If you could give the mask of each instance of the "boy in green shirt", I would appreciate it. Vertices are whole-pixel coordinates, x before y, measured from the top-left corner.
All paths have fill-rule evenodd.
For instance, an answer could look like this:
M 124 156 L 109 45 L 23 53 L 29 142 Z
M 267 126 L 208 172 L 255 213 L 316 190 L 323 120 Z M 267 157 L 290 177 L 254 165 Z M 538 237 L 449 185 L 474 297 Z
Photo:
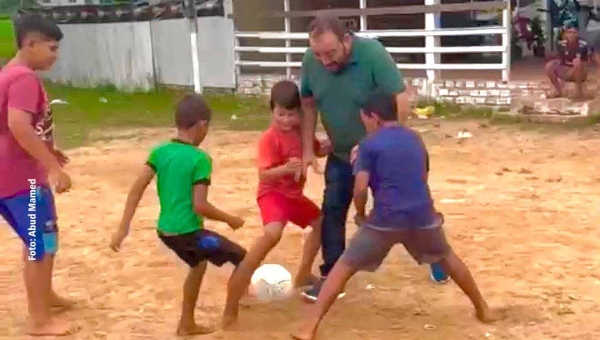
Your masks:
M 204 228 L 204 220 L 208 219 L 225 222 L 234 230 L 243 226 L 244 222 L 242 218 L 224 212 L 212 205 L 207 199 L 209 187 L 211 183 L 212 161 L 209 155 L 196 147 L 204 140 L 207 133 L 212 112 L 201 95 L 191 94 L 184 97 L 178 104 L 175 116 L 177 131 L 177 137 L 154 148 L 140 174 L 130 190 L 121 222 L 119 228 L 113 236 L 110 247 L 117 252 L 129 231 L 130 223 L 145 190 L 155 176 L 157 176 L 157 190 L 161 207 L 158 223 L 158 235 L 162 242 L 171 249 L 191 267 L 183 288 L 182 314 L 176 333 L 181 336 L 211 333 L 211 329 L 195 324 L 194 314 L 200 286 L 209 261 L 217 267 L 229 262 L 237 267 L 245 256 L 246 250 L 239 245 L 216 233 Z

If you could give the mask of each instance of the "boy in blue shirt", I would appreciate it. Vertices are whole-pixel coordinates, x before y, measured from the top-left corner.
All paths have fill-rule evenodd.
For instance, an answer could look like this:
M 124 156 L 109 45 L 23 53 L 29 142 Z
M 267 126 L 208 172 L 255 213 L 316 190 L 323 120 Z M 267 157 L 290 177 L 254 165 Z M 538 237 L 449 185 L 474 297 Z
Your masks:
M 412 130 L 398 123 L 395 98 L 384 94 L 374 94 L 362 109 L 361 118 L 369 136 L 360 143 L 354 171 L 356 176 L 353 198 L 357 214 L 355 219 L 359 228 L 348 247 L 327 278 L 315 304 L 297 332 L 292 335 L 297 340 L 312 340 L 322 319 L 352 276 L 358 271 L 374 272 L 381 264 L 395 244 L 402 244 L 418 263 L 439 263 L 469 298 L 475 307 L 477 318 L 486 324 L 500 319 L 499 315 L 488 307 L 468 269 L 447 243 L 443 229 L 443 216 L 435 210 L 428 184 L 428 174 L 429 162 L 427 150 L 420 136 Z M 374 209 L 367 216 L 365 209 L 369 187 L 374 193 Z

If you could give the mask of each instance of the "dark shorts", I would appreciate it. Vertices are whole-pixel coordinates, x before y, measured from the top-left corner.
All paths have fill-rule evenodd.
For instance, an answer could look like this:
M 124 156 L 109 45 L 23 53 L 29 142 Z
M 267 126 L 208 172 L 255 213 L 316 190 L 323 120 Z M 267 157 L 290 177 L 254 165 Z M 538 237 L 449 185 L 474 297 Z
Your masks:
M 393 246 L 400 244 L 404 245 L 409 254 L 420 264 L 426 263 L 429 264 L 436 263 L 445 258 L 452 252 L 451 248 L 447 242 L 443 228 L 443 216 L 439 215 L 439 219 L 434 225 L 416 228 L 410 228 L 391 230 L 385 230 L 379 229 L 375 226 L 365 225 L 360 228 L 353 237 L 340 260 L 351 267 L 359 271 L 366 271 L 373 272 L 377 270 L 387 256 Z
M 246 250 L 242 247 L 223 236 L 209 230 L 203 229 L 189 233 L 178 235 L 164 235 L 159 231 L 159 237 L 165 245 L 175 252 L 179 257 L 191 267 L 196 267 L 201 262 L 207 260 L 217 267 L 229 262 L 236 266 L 238 266 L 246 255 Z
M 52 255 L 56 253 L 58 248 L 58 231 L 54 197 L 50 188 L 43 186 L 39 186 L 29 191 L 5 198 L 0 198 L 0 215 L 5 219 L 15 232 L 21 239 L 27 249 L 28 259 L 38 261 L 43 259 L 46 254 Z

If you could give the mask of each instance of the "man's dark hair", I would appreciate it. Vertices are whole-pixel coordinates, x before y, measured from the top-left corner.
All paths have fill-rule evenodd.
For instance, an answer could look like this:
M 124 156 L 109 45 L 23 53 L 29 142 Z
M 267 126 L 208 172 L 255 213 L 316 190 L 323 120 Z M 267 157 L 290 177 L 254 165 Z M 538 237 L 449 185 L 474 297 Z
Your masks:
M 182 98 L 177 105 L 175 116 L 175 123 L 177 128 L 182 129 L 188 129 L 192 127 L 200 121 L 210 121 L 212 113 L 210 108 L 202 96 L 198 94 L 188 94 Z
M 327 32 L 331 32 L 337 36 L 341 40 L 344 38 L 345 34 L 349 33 L 348 29 L 344 23 L 337 17 L 326 13 L 318 13 L 311 23 L 310 23 L 308 31 L 311 38 L 317 36 L 319 36 Z
M 384 121 L 395 121 L 398 119 L 397 110 L 396 100 L 396 96 L 392 94 L 380 92 L 376 92 L 371 95 L 362 109 L 365 114 L 369 116 L 375 115 Z
M 298 88 L 294 82 L 289 80 L 284 80 L 277 82 L 272 88 L 271 90 L 270 107 L 272 111 L 276 105 L 284 108 L 289 110 L 298 109 L 301 107 L 301 101 L 299 92 Z
M 57 24 L 41 15 L 37 14 L 20 14 L 14 21 L 14 26 L 15 30 L 17 47 L 21 49 L 25 38 L 32 33 L 40 34 L 48 40 L 61 41 L 63 38 L 63 33 Z

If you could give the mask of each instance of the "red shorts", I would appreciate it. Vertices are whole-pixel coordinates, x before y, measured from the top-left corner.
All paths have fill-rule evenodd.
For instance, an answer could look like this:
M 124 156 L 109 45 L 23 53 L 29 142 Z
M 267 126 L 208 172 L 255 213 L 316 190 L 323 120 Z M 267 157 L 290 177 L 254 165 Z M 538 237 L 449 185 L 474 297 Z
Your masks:
M 321 217 L 321 210 L 311 200 L 304 196 L 293 198 L 289 197 L 277 192 L 270 192 L 258 198 L 258 203 L 264 225 L 275 222 L 280 222 L 284 224 L 290 221 L 303 229 Z

